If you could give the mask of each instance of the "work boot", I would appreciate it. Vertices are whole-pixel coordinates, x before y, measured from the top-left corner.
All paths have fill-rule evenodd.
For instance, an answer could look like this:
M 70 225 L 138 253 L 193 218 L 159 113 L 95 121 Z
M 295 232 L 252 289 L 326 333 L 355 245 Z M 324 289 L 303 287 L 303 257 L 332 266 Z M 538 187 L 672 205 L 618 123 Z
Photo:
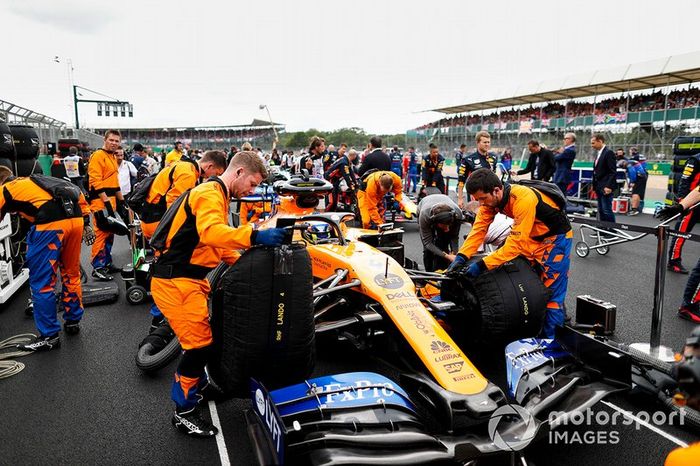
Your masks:
M 679 258 L 676 260 L 671 260 L 668 262 L 667 269 L 675 273 L 684 274 L 688 274 L 689 272 L 682 264 Z
M 697 306 L 692 305 L 685 306 L 681 306 L 678 310 L 678 316 L 683 319 L 691 321 L 696 323 L 700 323 L 700 313 Z
M 80 331 L 80 323 L 81 322 L 77 321 L 66 320 L 64 323 L 63 328 L 65 333 L 69 335 L 74 335 L 79 333 Z
M 92 277 L 97 280 L 100 281 L 109 281 L 113 280 L 113 276 L 109 274 L 109 269 L 106 267 L 101 267 L 93 269 L 92 273 Z
M 60 339 L 58 334 L 50 336 L 39 336 L 35 342 L 27 344 L 18 344 L 17 348 L 22 351 L 38 352 L 43 351 L 48 351 L 60 347 Z
M 172 424 L 180 431 L 188 435 L 200 438 L 206 438 L 213 437 L 218 434 L 218 429 L 209 422 L 203 418 L 200 406 L 196 406 L 186 411 L 181 411 L 178 407 L 172 418 Z

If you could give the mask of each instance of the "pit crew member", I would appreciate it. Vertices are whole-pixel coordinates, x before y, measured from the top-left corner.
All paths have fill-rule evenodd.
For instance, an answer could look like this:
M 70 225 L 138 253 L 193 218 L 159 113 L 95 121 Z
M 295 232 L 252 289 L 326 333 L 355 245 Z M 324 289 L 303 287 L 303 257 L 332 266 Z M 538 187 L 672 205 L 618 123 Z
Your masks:
M 489 151 L 491 143 L 490 133 L 483 131 L 479 131 L 476 135 L 476 145 L 477 149 L 474 153 L 462 158 L 461 164 L 458 168 L 458 186 L 457 190 L 458 200 L 458 206 L 462 209 L 466 208 L 464 199 L 463 188 L 469 176 L 476 170 L 483 168 L 489 168 L 494 170 L 495 164 L 491 164 Z
M 428 157 L 423 158 L 421 166 L 422 178 L 422 184 L 426 187 L 435 187 L 439 189 L 441 193 L 445 193 L 445 185 L 442 171 L 445 159 L 439 152 L 437 145 L 431 143 L 429 146 L 430 151 Z
M 687 159 L 679 182 L 678 195 L 679 199 L 683 199 L 692 191 L 700 186 L 700 154 L 695 154 Z M 671 237 L 669 248 L 669 260 L 667 266 L 668 270 L 677 273 L 687 274 L 688 270 L 682 265 L 682 252 L 686 239 L 681 237 Z M 689 211 L 677 221 L 674 229 L 682 233 L 690 233 L 697 222 L 699 213 L 697 208 Z
M 267 175 L 266 167 L 254 151 L 244 151 L 237 153 L 223 174 L 197 186 L 187 193 L 178 208 L 167 236 L 163 253 L 154 265 L 151 289 L 154 301 L 166 317 L 182 346 L 183 354 L 176 371 L 172 387 L 172 398 L 176 405 L 172 421 L 178 430 L 194 437 L 211 437 L 216 435 L 217 429 L 203 417 L 198 403 L 207 396 L 207 378 L 204 370 L 213 344 L 208 312 L 207 300 L 210 289 L 206 275 L 222 261 L 232 264 L 237 256 L 235 250 L 246 249 L 255 244 L 268 245 L 280 245 L 285 237 L 285 230 L 276 228 L 256 231 L 250 224 L 236 228 L 228 226 L 230 197 L 240 198 L 252 193 Z
M 514 219 L 511 231 L 503 246 L 485 257 L 468 265 L 467 276 L 476 277 L 485 271 L 493 269 L 520 255 L 542 267 L 541 279 L 552 292 L 547 308 L 543 333 L 546 338 L 554 338 L 555 327 L 563 325 L 565 318 L 565 300 L 568 278 L 573 231 L 565 212 L 561 211 L 553 200 L 543 193 L 525 186 L 501 182 L 497 175 L 487 168 L 483 168 L 474 172 L 467 182 L 467 192 L 480 202 L 480 206 L 473 227 L 450 268 L 465 265 L 483 243 L 489 227 L 498 212 Z
M 0 218 L 9 212 L 17 213 L 32 224 L 27 236 L 26 263 L 30 272 L 29 278 L 35 322 L 39 335 L 34 342 L 17 346 L 23 351 L 45 351 L 60 347 L 59 334 L 61 327 L 57 318 L 57 305 L 54 290 L 59 266 L 61 271 L 62 291 L 60 307 L 63 311 L 64 331 L 68 334 L 78 334 L 83 313 L 80 273 L 80 259 L 81 239 L 87 242 L 94 241 L 94 234 L 90 226 L 90 209 L 81 191 L 69 181 L 49 177 L 52 183 L 69 185 L 75 192 L 75 197 L 59 199 L 36 183 L 32 178 L 13 178 L 10 168 L 0 166 L 0 184 L 2 188 L 0 196 Z
M 384 202 L 384 198 L 387 193 L 393 192 L 397 202 L 401 203 L 402 199 L 402 192 L 401 179 L 394 173 L 390 171 L 377 171 L 370 174 L 361 182 L 357 195 L 362 224 L 363 228 L 370 229 L 377 229 L 379 225 L 384 224 L 384 215 L 385 209 Z
M 348 190 L 354 194 L 357 189 L 357 179 L 354 172 L 353 162 L 357 157 L 357 152 L 352 148 L 347 155 L 343 155 L 337 160 L 333 164 L 324 174 L 324 178 L 328 180 L 333 186 L 333 191 L 326 211 L 331 212 L 337 208 L 338 198 L 341 191 L 340 183 L 344 180 Z M 343 149 L 344 144 L 341 149 Z
M 423 245 L 423 258 L 425 270 L 430 272 L 447 268 L 456 257 L 460 228 L 463 215 L 457 204 L 444 194 L 432 194 L 422 199 L 417 208 L 417 213 L 421 240 Z

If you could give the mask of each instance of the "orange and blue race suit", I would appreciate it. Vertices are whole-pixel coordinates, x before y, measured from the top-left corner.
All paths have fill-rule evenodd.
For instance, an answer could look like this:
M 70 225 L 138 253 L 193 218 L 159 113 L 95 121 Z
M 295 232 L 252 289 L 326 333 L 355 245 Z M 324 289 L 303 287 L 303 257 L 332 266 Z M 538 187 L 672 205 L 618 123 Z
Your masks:
M 115 155 L 99 148 L 91 156 L 88 163 L 88 172 L 89 182 L 88 191 L 90 199 L 90 209 L 94 214 L 106 208 L 116 213 L 116 195 L 120 190 L 118 174 L 118 166 Z M 95 241 L 92 246 L 91 256 L 93 268 L 109 267 L 112 263 L 111 251 L 115 234 L 102 230 L 95 221 Z M 104 193 L 108 198 L 109 208 L 100 197 L 100 193 Z
M 178 197 L 188 190 L 196 186 L 199 179 L 199 168 L 196 162 L 183 159 L 172 164 L 161 171 L 154 180 L 147 197 L 141 219 L 142 233 L 147 240 L 151 238 L 157 227 L 160 219 L 164 213 Z M 151 306 L 150 313 L 153 317 L 159 318 L 163 315 L 154 301 Z
M 167 208 L 182 194 L 186 191 L 196 186 L 200 176 L 199 169 L 196 163 L 188 160 L 180 160 L 160 171 L 153 182 L 148 194 L 141 219 L 141 225 L 142 231 L 146 239 L 150 239 L 158 225 L 160 219 Z
M 378 226 L 384 222 L 384 214 L 385 210 L 384 203 L 384 193 L 381 188 L 380 183 L 380 178 L 387 174 L 391 176 L 393 180 L 393 187 L 391 191 L 394 193 L 396 201 L 401 202 L 403 198 L 402 195 L 402 186 L 401 177 L 390 171 L 379 171 L 369 174 L 358 191 L 357 195 L 363 228 L 369 228 Z
M 54 336 L 61 330 L 57 317 L 56 296 L 54 291 L 58 269 L 60 268 L 62 281 L 61 306 L 64 312 L 63 317 L 65 321 L 79 322 L 83 316 L 82 293 L 80 278 L 80 255 L 82 236 L 84 225 L 89 222 L 90 211 L 82 193 L 74 205 L 74 212 L 71 217 L 63 209 L 62 202 L 40 187 L 29 178 L 18 178 L 3 184 L 0 199 L 0 217 L 9 212 L 17 213 L 32 224 L 27 236 L 27 247 L 26 262 L 30 273 L 29 280 L 34 310 L 35 324 L 41 336 Z
M 153 266 L 153 277 L 151 283 L 151 290 L 154 301 L 165 316 L 179 340 L 184 352 L 176 372 L 172 390 L 172 399 L 181 410 L 194 407 L 198 401 L 197 392 L 207 383 L 204 368 L 207 362 L 212 340 L 207 303 L 210 287 L 205 275 L 221 262 L 233 263 L 240 255 L 238 250 L 250 248 L 253 229 L 250 225 L 233 228 L 228 225 L 229 207 L 229 193 L 219 178 L 215 178 L 196 187 L 184 194 L 187 198 L 179 206 L 167 237 L 164 251 Z
M 521 255 L 542 268 L 541 278 L 546 287 L 550 289 L 552 294 L 548 303 L 543 333 L 546 338 L 553 338 L 555 327 L 563 325 L 565 318 L 565 301 L 568 279 L 573 232 L 565 214 L 559 210 L 555 202 L 544 194 L 528 187 L 505 183 L 503 193 L 503 199 L 498 207 L 480 206 L 473 227 L 458 253 L 469 258 L 475 254 L 483 242 L 490 225 L 499 212 L 514 220 L 511 231 L 503 246 L 480 260 L 479 266 L 483 269 L 491 270 Z

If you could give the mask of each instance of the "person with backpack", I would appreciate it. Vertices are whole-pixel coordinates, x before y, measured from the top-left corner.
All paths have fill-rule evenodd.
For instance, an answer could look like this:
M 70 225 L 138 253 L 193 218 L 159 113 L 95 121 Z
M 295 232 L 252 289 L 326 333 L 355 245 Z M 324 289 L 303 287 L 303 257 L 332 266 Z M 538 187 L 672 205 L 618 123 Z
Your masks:
M 105 132 L 103 148 L 96 150 L 91 156 L 88 163 L 88 193 L 90 200 L 90 208 L 95 218 L 95 229 L 96 239 L 92 246 L 92 277 L 101 281 L 109 281 L 114 279 L 110 272 L 121 271 L 113 266 L 111 251 L 114 240 L 114 234 L 108 227 L 108 217 L 114 217 L 116 211 L 124 221 L 128 222 L 126 205 L 121 191 L 118 174 L 119 170 L 115 154 L 121 142 L 121 135 L 118 130 L 110 129 Z
M 0 218 L 9 212 L 17 213 L 32 224 L 26 238 L 27 242 L 26 263 L 30 272 L 29 277 L 35 324 L 39 334 L 34 342 L 17 346 L 23 351 L 46 351 L 60 347 L 60 326 L 57 316 L 57 304 L 54 289 L 57 273 L 60 265 L 62 285 L 62 294 L 59 306 L 63 310 L 64 330 L 67 334 L 77 334 L 80 330 L 80 322 L 83 314 L 80 263 L 81 240 L 90 245 L 95 236 L 90 225 L 90 209 L 80 189 L 69 181 L 35 174 L 25 178 L 13 178 L 9 168 L 0 165 Z
M 206 152 L 198 162 L 194 162 L 185 157 L 169 166 L 158 174 L 150 177 L 136 185 L 133 195 L 128 199 L 129 206 L 140 217 L 142 232 L 146 240 L 150 240 L 165 212 L 179 196 L 188 190 L 195 187 L 201 177 L 205 179 L 215 176 L 220 176 L 226 168 L 226 154 L 222 151 L 213 150 Z M 150 332 L 156 329 L 163 323 L 164 317 L 154 301 L 150 310 L 151 319 Z
M 238 199 L 253 193 L 255 189 L 267 176 L 267 169 L 255 152 L 244 151 L 237 154 L 220 177 L 214 177 L 183 194 L 166 213 L 152 239 L 152 245 L 161 252 L 152 268 L 151 292 L 156 304 L 163 313 L 180 342 L 183 352 L 175 374 L 171 392 L 175 407 L 172 423 L 180 432 L 197 437 L 214 437 L 219 430 L 202 417 L 200 402 L 205 401 L 212 393 L 204 368 L 209 360 L 213 342 L 207 302 L 210 288 L 206 275 L 222 261 L 233 264 L 239 255 L 238 251 L 247 249 L 254 245 L 278 246 L 287 238 L 287 230 L 280 228 L 254 230 L 252 224 L 236 228 L 227 225 L 231 197 Z
M 543 332 L 544 338 L 553 338 L 556 326 L 563 326 L 566 315 L 565 304 L 573 231 L 565 212 L 565 199 L 556 185 L 540 181 L 526 181 L 527 185 L 504 183 L 488 168 L 481 168 L 472 173 L 467 182 L 467 191 L 480 205 L 473 227 L 448 270 L 451 271 L 460 266 L 467 266 L 466 273 L 468 277 L 475 278 L 485 271 L 494 269 L 520 255 L 542 268 L 541 278 L 544 284 L 552 293 L 548 303 Z M 500 248 L 483 258 L 468 264 L 471 257 L 476 253 L 497 213 L 502 213 L 514 220 L 511 233 Z
M 219 176 L 226 168 L 226 155 L 221 151 L 207 151 L 201 159 L 197 162 L 185 157 L 162 170 L 156 175 L 152 175 L 136 185 L 133 195 L 128 199 L 129 206 L 140 217 L 142 231 L 146 239 L 150 239 L 166 209 L 183 193 L 196 185 L 201 178 L 207 179 L 212 176 Z

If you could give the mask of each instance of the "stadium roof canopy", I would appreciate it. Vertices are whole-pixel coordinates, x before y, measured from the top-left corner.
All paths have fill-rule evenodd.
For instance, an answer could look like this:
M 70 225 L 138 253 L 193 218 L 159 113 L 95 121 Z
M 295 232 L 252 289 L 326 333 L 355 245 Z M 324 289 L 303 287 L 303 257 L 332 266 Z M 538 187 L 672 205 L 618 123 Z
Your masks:
M 519 86 L 511 92 L 502 92 L 477 102 L 437 108 L 432 111 L 450 114 L 524 105 L 568 99 L 583 98 L 606 94 L 626 92 L 668 86 L 685 84 L 700 81 L 700 51 L 679 55 L 671 56 L 659 59 L 576 75 L 530 85 Z

